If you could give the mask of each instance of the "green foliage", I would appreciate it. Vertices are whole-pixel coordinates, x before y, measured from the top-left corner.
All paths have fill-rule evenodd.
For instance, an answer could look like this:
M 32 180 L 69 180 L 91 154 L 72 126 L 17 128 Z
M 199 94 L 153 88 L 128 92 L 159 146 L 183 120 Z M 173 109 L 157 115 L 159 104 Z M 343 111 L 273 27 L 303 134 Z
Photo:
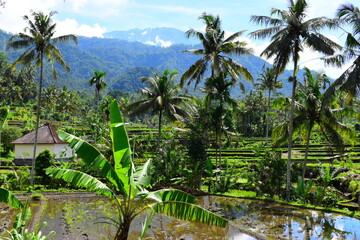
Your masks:
M 35 165 L 35 173 L 38 178 L 40 178 L 39 180 L 39 184 L 41 184 L 46 185 L 50 183 L 50 179 L 49 176 L 45 173 L 45 169 L 48 168 L 53 165 L 53 163 L 55 155 L 51 153 L 50 152 L 50 151 L 46 149 L 42 151 L 41 151 L 37 157 L 36 156 Z
M 2 202 L 8 204 L 17 209 L 22 209 L 24 207 L 22 203 L 17 199 L 15 195 L 13 195 L 13 193 L 8 190 L 4 188 L 0 187 L 0 202 Z
M 22 129 L 14 126 L 5 126 L 2 131 L 1 134 L 1 142 L 3 145 L 3 152 L 6 156 L 7 155 L 12 151 L 14 150 L 14 146 L 11 142 L 22 136 Z
M 173 189 L 165 189 L 154 192 L 149 192 L 144 188 L 149 186 L 151 181 L 150 160 L 141 167 L 136 170 L 132 160 L 131 152 L 127 134 L 125 127 L 117 102 L 113 101 L 110 107 L 111 135 L 114 165 L 110 164 L 102 154 L 94 147 L 79 138 L 65 132 L 59 131 L 60 138 L 69 142 L 69 146 L 75 150 L 79 157 L 83 159 L 84 163 L 94 169 L 99 169 L 101 176 L 113 184 L 115 191 L 95 177 L 79 171 L 68 169 L 51 168 L 46 170 L 46 173 L 55 178 L 62 179 L 77 186 L 86 188 L 88 190 L 113 198 L 117 204 L 118 218 L 111 223 L 116 223 L 117 230 L 114 239 L 119 240 L 126 240 L 128 236 L 130 225 L 133 219 L 146 209 L 149 209 L 157 213 L 165 213 L 171 216 L 180 217 L 181 219 L 196 220 L 210 224 L 224 227 L 228 224 L 226 220 L 207 211 L 191 204 L 195 201 L 195 197 L 181 191 Z M 143 201 L 152 199 L 158 203 L 146 204 Z M 138 206 L 139 201 L 146 205 L 140 208 Z M 119 192 L 122 197 L 116 197 Z
M 312 189 L 313 183 L 314 182 L 310 180 L 306 182 L 302 180 L 302 177 L 300 176 L 298 176 L 298 181 L 297 186 L 295 190 L 296 195 L 301 199 L 303 204 L 306 204 L 308 200 L 310 192 Z
M 272 197 L 275 195 L 282 193 L 284 189 L 284 185 L 286 177 L 286 160 L 281 158 L 281 153 L 279 152 L 266 151 L 263 155 L 261 160 L 257 162 L 254 170 L 257 174 L 253 175 L 253 179 L 249 180 L 254 183 L 256 192 L 263 195 L 269 195 Z
M 25 205 L 21 208 L 21 212 L 17 214 L 16 219 L 13 224 L 13 229 L 9 230 L 7 230 L 2 234 L 6 236 L 9 236 L 4 238 L 4 239 L 9 240 L 44 240 L 51 239 L 56 233 L 52 231 L 47 235 L 45 236 L 44 237 L 40 229 L 48 224 L 44 221 L 34 232 L 30 232 L 28 228 L 27 230 L 25 227 L 28 222 L 30 222 L 32 216 L 31 214 L 31 210 L 28 204 L 29 199 L 27 199 Z
M 13 191 L 16 190 L 26 190 L 29 186 L 29 177 L 30 173 L 29 172 L 28 167 L 20 167 L 15 170 L 15 169 L 10 173 L 5 176 L 3 180 L 4 180 L 3 185 L 4 187 Z

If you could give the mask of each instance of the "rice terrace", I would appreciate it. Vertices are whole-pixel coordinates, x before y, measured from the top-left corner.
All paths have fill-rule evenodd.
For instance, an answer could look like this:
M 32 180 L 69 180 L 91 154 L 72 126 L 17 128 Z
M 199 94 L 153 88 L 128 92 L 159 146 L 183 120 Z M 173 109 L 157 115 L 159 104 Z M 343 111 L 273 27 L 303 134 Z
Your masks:
M 31 3 L 15 0 L 6 2 L 0 1 L 0 239 L 21 240 L 86 240 L 128 240 L 279 239 L 360 239 L 360 16 L 360 10 L 357 2 L 299 0 L 287 2 L 256 0 L 256 8 L 231 0 L 221 3 L 215 0 L 192 2 L 185 0 L 181 3 L 155 1 L 152 5 L 143 0 L 125 1 L 40 1 Z

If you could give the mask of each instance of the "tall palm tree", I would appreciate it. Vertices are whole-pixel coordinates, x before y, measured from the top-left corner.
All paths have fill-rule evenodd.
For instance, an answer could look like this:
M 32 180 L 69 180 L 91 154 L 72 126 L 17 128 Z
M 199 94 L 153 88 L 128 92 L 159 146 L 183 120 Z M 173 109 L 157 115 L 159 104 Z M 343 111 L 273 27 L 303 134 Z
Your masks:
M 258 82 L 254 84 L 261 90 L 268 90 L 268 97 L 267 110 L 268 114 L 270 113 L 271 93 L 271 92 L 275 92 L 276 90 L 281 88 L 283 87 L 283 83 L 282 82 L 278 80 L 278 76 L 274 68 L 266 68 L 266 70 L 263 66 L 263 73 L 261 73 L 259 78 L 257 80 Z M 266 144 L 268 144 L 269 126 L 269 115 L 266 115 Z
M 308 3 L 304 0 L 296 0 L 298 1 L 289 0 L 289 6 L 287 10 L 282 10 L 273 8 L 270 15 L 277 15 L 278 18 L 270 16 L 251 16 L 251 21 L 260 24 L 265 25 L 267 28 L 262 29 L 252 32 L 251 35 L 254 39 L 270 37 L 272 41 L 268 47 L 260 54 L 268 58 L 274 58 L 274 67 L 279 74 L 283 72 L 288 63 L 293 62 L 293 74 L 291 78 L 293 83 L 292 90 L 292 95 L 290 117 L 288 145 L 287 182 L 286 185 L 286 200 L 290 201 L 290 178 L 291 158 L 293 123 L 294 112 L 295 94 L 297 82 L 296 78 L 299 64 L 300 54 L 304 49 L 304 47 L 308 47 L 313 50 L 328 55 L 333 55 L 336 49 L 340 49 L 340 46 L 323 35 L 318 32 L 332 21 L 324 17 L 309 19 L 306 18 L 306 12 L 308 8 Z
M 64 43 L 71 40 L 77 43 L 77 39 L 75 35 L 70 34 L 57 37 L 54 37 L 56 25 L 52 20 L 52 16 L 57 12 L 50 12 L 48 16 L 41 12 L 33 12 L 32 14 L 33 20 L 26 15 L 22 18 L 28 23 L 28 27 L 25 28 L 23 33 L 16 34 L 11 37 L 5 49 L 15 48 L 13 49 L 20 49 L 27 48 L 12 65 L 12 69 L 15 69 L 17 64 L 29 64 L 35 61 L 35 66 L 40 67 L 39 87 L 38 94 L 37 103 L 36 124 L 33 155 L 31 172 L 30 185 L 33 186 L 34 180 L 35 161 L 38 131 L 41 103 L 40 105 L 42 91 L 44 60 L 46 59 L 51 63 L 53 76 L 57 80 L 57 74 L 54 67 L 55 62 L 59 63 L 67 72 L 71 70 L 64 60 L 60 51 L 54 44 Z
M 251 54 L 252 50 L 246 47 L 248 45 L 244 42 L 234 40 L 238 39 L 245 31 L 238 31 L 225 39 L 225 32 L 221 27 L 221 21 L 219 17 L 204 12 L 199 18 L 201 20 L 206 24 L 206 29 L 204 34 L 191 28 L 186 33 L 186 37 L 197 37 L 201 42 L 203 49 L 198 49 L 186 50 L 183 52 L 189 52 L 202 57 L 191 66 L 181 77 L 181 86 L 188 80 L 189 85 L 193 79 L 196 81 L 195 88 L 210 66 L 211 74 L 211 78 L 213 78 L 220 73 L 228 73 L 235 82 L 241 75 L 248 81 L 252 80 L 252 77 L 249 71 L 243 66 L 225 55 L 236 55 Z
M 332 96 L 334 96 L 337 89 L 339 89 L 346 92 L 348 96 L 353 96 L 359 93 L 360 87 L 360 9 L 352 4 L 348 3 L 340 6 L 337 11 L 337 15 L 338 19 L 335 19 L 335 24 L 331 26 L 336 28 L 339 27 L 347 33 L 347 37 L 345 43 L 345 51 L 341 54 L 325 59 L 329 64 L 335 64 L 341 66 L 344 62 L 355 58 L 355 59 L 351 66 L 337 79 L 333 83 L 329 88 L 327 92 L 327 98 L 329 103 Z M 350 25 L 352 28 L 352 32 L 347 32 L 341 25 Z
M 216 150 L 216 167 L 221 166 L 222 158 L 222 135 L 224 131 L 223 124 L 223 120 L 226 110 L 224 105 L 228 105 L 234 109 L 237 105 L 235 100 L 231 98 L 230 89 L 236 82 L 229 80 L 222 74 L 215 78 L 208 78 L 205 84 L 205 88 L 201 90 L 206 94 L 204 101 L 207 107 L 210 111 L 212 116 L 209 124 L 212 125 L 215 133 L 216 149 L 219 149 L 219 157 Z M 219 166 L 218 164 L 218 158 L 219 159 Z
M 333 143 L 336 149 L 342 153 L 344 150 L 344 140 L 346 139 L 350 141 L 355 139 L 355 132 L 350 128 L 343 124 L 337 119 L 336 115 L 344 110 L 344 108 L 338 109 L 331 109 L 326 103 L 322 89 L 325 89 L 324 83 L 328 82 L 327 76 L 323 74 L 314 76 L 309 69 L 305 68 L 305 73 L 304 84 L 299 83 L 299 95 L 298 93 L 299 101 L 295 101 L 294 133 L 297 133 L 301 135 L 305 135 L 306 145 L 305 157 L 304 158 L 302 174 L 302 179 L 304 182 L 309 149 L 309 145 L 312 131 L 316 125 L 320 133 L 327 139 L 329 143 Z M 275 134 L 274 134 L 277 139 L 276 145 L 286 140 L 288 132 L 287 129 L 288 121 L 284 124 L 279 126 L 274 130 Z
M 160 146 L 161 133 L 162 125 L 162 121 L 163 115 L 171 121 L 180 120 L 184 117 L 189 115 L 188 111 L 181 105 L 192 100 L 189 96 L 184 95 L 180 95 L 180 87 L 175 85 L 175 80 L 178 74 L 178 71 L 171 71 L 167 69 L 161 75 L 155 74 L 151 77 L 144 77 L 140 80 L 148 86 L 140 89 L 140 93 L 144 96 L 145 99 L 135 102 L 131 104 L 127 107 L 127 110 L 131 116 L 142 114 L 147 112 L 151 112 L 154 114 L 158 114 L 158 149 Z
M 95 85 L 95 96 L 96 102 L 97 104 L 100 99 L 100 91 L 104 90 L 107 86 L 105 79 L 106 73 L 101 71 L 96 71 L 95 69 L 93 77 L 89 80 L 89 85 L 91 86 Z

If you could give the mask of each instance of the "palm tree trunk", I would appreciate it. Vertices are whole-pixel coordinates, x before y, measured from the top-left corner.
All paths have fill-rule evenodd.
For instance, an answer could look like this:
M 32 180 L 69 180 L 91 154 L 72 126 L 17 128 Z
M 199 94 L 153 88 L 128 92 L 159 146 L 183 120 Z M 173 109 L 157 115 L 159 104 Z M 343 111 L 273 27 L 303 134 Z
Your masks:
M 161 130 L 162 124 L 161 125 L 162 119 L 162 111 L 161 109 L 159 113 L 158 128 L 158 138 L 157 147 L 159 151 L 160 149 L 161 138 L 162 128 Z
M 34 184 L 35 170 L 35 164 L 36 154 L 38 135 L 38 131 L 40 116 L 41 95 L 42 90 L 43 74 L 43 62 L 44 54 L 42 50 L 40 53 L 41 62 L 40 63 L 40 72 L 39 87 L 37 103 L 36 121 L 35 132 L 34 147 L 33 154 L 31 171 L 30 180 L 30 186 L 33 186 Z
M 306 171 L 306 167 L 308 155 L 309 149 L 309 144 L 311 132 L 312 127 L 312 123 L 310 123 L 310 124 L 307 135 L 306 144 L 306 150 L 303 164 L 302 175 L 302 181 L 304 182 L 305 175 Z
M 268 102 L 267 111 L 268 113 L 266 117 L 266 145 L 268 145 L 269 128 L 269 119 L 270 105 L 271 89 L 269 89 L 268 94 Z
M 299 43 L 298 39 L 296 44 L 295 42 L 295 46 L 293 59 L 294 63 L 293 78 L 292 96 L 291 103 L 291 109 L 289 119 L 289 126 L 288 147 L 288 157 L 287 166 L 286 187 L 286 201 L 290 201 L 290 196 L 291 178 L 291 174 L 292 152 L 291 154 L 292 148 L 293 127 L 294 109 L 295 102 L 296 88 L 297 82 L 296 78 L 297 72 L 297 63 L 298 61 L 297 54 L 299 50 Z

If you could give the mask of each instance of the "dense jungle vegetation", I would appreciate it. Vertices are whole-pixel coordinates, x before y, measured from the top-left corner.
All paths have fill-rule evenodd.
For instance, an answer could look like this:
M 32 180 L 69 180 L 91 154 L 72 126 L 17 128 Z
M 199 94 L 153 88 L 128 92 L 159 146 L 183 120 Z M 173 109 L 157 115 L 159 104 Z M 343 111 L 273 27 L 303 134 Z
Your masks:
M 190 28 L 185 35 L 199 40 L 199 44 L 194 46 L 180 45 L 167 48 L 152 47 L 113 39 L 92 39 L 67 35 L 60 39 L 51 38 L 52 24 L 50 15 L 35 12 L 27 19 L 34 31 L 24 34 L 10 35 L 0 31 L 0 48 L 6 50 L 0 53 L 0 141 L 0 189 L 10 196 L 6 201 L 19 208 L 26 209 L 8 191 L 43 191 L 51 189 L 87 189 L 107 196 L 119 202 L 120 223 L 115 239 L 126 239 L 131 221 L 136 215 L 127 203 L 142 195 L 143 199 L 162 199 L 150 208 L 157 213 L 163 212 L 182 218 L 195 219 L 223 227 L 227 221 L 199 208 L 197 217 L 185 215 L 186 211 L 195 211 L 196 206 L 186 207 L 195 200 L 183 191 L 165 189 L 155 193 L 150 190 L 174 186 L 236 196 L 262 197 L 317 206 L 359 211 L 360 197 L 360 146 L 358 136 L 359 127 L 360 41 L 360 9 L 352 4 L 342 4 L 333 18 L 306 18 L 307 4 L 305 0 L 289 1 L 290 7 L 284 10 L 274 9 L 271 16 L 252 16 L 251 20 L 264 28 L 249 34 L 254 39 L 271 39 L 271 43 L 262 53 L 262 57 L 275 59 L 272 66 L 254 55 L 246 43 L 237 40 L 244 32 L 240 31 L 226 37 L 219 16 L 205 13 L 198 18 L 207 26 L 205 33 Z M 31 166 L 15 166 L 13 141 L 26 133 L 33 131 L 47 122 L 61 130 L 61 138 L 70 142 L 89 142 L 87 151 L 94 153 L 90 158 L 75 146 L 78 157 L 65 162 L 56 162 L 53 155 L 47 151 L 33 157 Z M 305 46 L 323 54 L 325 63 L 341 66 L 350 60 L 354 62 L 338 79 L 331 79 L 327 76 L 299 66 L 299 57 Z M 344 25 L 350 29 L 345 42 L 340 45 L 321 34 L 320 30 L 331 28 L 343 29 Z M 50 38 L 40 40 L 31 34 L 42 29 L 41 24 L 45 26 Z M 169 211 L 172 201 L 178 201 L 175 207 L 185 209 L 179 216 Z M 128 139 L 125 130 L 122 115 L 128 132 Z M 293 70 L 284 70 L 291 65 Z M 73 180 L 83 177 L 84 181 Z

